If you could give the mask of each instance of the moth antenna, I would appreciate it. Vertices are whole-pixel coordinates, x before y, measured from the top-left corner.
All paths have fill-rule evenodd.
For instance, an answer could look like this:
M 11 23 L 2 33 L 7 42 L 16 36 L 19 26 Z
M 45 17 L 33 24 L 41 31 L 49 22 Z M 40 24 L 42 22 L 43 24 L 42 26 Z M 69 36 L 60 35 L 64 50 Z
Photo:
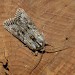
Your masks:
M 42 52 L 38 62 L 37 63 L 31 71 L 30 74 L 31 75 L 33 71 L 37 68 L 41 61 L 43 56 L 43 50 Z
M 62 49 L 58 49 L 55 51 L 51 51 L 49 52 L 50 51 L 45 51 L 45 53 L 54 53 L 62 51 L 67 49 L 71 47 L 70 46 Z
M 52 46 L 47 43 L 45 43 L 45 46 Z
M 55 53 L 55 52 L 60 52 L 60 51 L 66 50 L 66 49 L 71 48 L 69 45 L 68 47 L 65 47 L 65 45 L 67 41 L 67 44 L 70 38 L 70 37 L 66 37 L 65 40 L 64 40 L 65 42 L 64 43 L 63 49 L 54 48 L 57 49 L 57 50 L 54 51 L 45 51 L 45 53 Z M 49 45 L 49 44 L 47 46 L 51 46 L 51 45 Z M 48 44 L 46 43 L 46 44 Z M 53 46 L 52 46 L 53 47 Z M 65 47 L 65 48 L 64 47 Z M 54 50 L 54 49 L 53 50 Z
M 65 42 L 64 43 L 63 49 L 54 48 L 53 50 L 56 49 L 55 51 L 45 51 L 45 53 L 56 53 L 56 52 L 59 52 L 67 49 L 70 48 L 70 46 L 67 47 L 65 47 Z M 64 41 L 69 41 L 69 38 L 67 36 Z M 49 46 L 49 45 L 48 45 Z M 51 45 L 50 46 L 51 46 Z M 53 47 L 53 46 L 52 47 Z M 65 48 L 64 47 L 65 47 Z

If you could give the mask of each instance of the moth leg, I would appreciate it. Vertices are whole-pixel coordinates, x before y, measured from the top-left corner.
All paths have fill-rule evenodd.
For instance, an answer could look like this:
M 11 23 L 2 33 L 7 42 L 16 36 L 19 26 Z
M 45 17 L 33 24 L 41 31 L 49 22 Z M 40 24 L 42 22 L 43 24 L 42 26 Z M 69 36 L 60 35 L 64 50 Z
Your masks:
M 35 56 L 39 55 L 38 54 L 38 51 L 32 52 L 34 51 L 30 52 Z
M 34 54 L 36 57 L 38 55 L 38 51 L 35 51 Z
M 39 51 L 43 51 L 42 52 L 46 50 L 42 49 Z

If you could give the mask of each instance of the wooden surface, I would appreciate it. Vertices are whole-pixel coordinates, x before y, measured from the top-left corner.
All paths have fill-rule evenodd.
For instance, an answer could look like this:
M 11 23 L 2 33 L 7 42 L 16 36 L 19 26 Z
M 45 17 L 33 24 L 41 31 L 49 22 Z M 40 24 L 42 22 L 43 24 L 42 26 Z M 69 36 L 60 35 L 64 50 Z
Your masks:
M 31 73 L 32 69 L 34 71 L 31 74 L 32 75 L 75 75 L 75 0 L 0 0 L 0 62 L 6 63 L 6 59 L 8 59 L 8 66 L 10 74 L 11 75 L 30 75 L 30 71 Z M 59 52 L 51 53 L 44 53 L 41 61 L 37 68 L 35 69 L 34 70 L 33 69 L 35 66 L 38 62 L 40 58 L 41 54 L 39 52 L 38 56 L 34 56 L 30 50 L 26 47 L 17 39 L 13 36 L 7 31 L 4 29 L 3 25 L 3 21 L 11 17 L 14 17 L 15 12 L 17 8 L 23 8 L 28 14 L 32 19 L 36 25 L 39 30 L 43 33 L 48 44 L 52 45 L 54 49 L 52 50 L 50 46 L 45 48 L 46 51 L 53 51 L 60 49 L 64 49 L 66 47 L 70 47 L 67 49 Z M 3 66 L 0 63 L 0 75 L 5 75 Z M 67 37 L 68 39 L 68 40 L 66 39 Z

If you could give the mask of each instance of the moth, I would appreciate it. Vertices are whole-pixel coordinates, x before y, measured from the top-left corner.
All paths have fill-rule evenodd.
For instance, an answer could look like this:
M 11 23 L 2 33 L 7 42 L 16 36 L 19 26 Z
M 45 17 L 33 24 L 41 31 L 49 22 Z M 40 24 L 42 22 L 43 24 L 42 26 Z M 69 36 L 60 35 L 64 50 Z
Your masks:
M 28 48 L 34 52 L 36 56 L 38 53 L 38 52 L 42 52 L 45 51 L 44 48 L 46 45 L 44 37 L 42 34 L 43 33 L 40 33 L 36 26 L 31 19 L 22 8 L 19 8 L 19 10 L 18 8 L 14 17 L 4 21 L 4 24 L 3 24 L 6 29 L 12 34 L 25 44 Z
M 56 51 L 52 51 L 52 52 L 51 51 L 49 52 L 45 51 L 44 47 L 47 46 L 49 46 L 49 44 L 47 44 L 42 33 L 40 33 L 36 26 L 31 19 L 22 8 L 19 8 L 19 10 L 18 8 L 14 17 L 7 20 L 5 20 L 3 24 L 5 29 L 6 29 L 13 35 L 17 38 L 31 50 L 33 50 L 31 51 L 35 53 L 36 56 L 38 53 L 39 52 L 45 53 L 43 52 L 49 53 L 53 53 L 56 52 L 64 50 L 62 49 L 57 50 L 56 48 Z M 42 55 L 44 54 L 42 54 L 39 60 L 30 73 L 30 75 L 33 71 L 39 64 L 42 58 Z M 69 48 L 67 47 L 68 48 L 63 48 L 65 49 Z

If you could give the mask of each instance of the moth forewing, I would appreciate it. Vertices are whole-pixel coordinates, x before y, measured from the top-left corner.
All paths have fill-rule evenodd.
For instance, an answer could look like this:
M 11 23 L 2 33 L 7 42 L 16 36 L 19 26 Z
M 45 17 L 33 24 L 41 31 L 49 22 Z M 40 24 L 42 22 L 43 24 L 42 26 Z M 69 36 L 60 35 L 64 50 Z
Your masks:
M 45 50 L 43 49 L 45 45 L 45 43 L 44 36 L 42 35 L 36 27 L 35 25 L 30 18 L 23 9 L 19 8 L 20 9 L 17 9 L 15 17 L 5 21 L 4 23 L 4 27 L 12 34 L 14 35 L 20 40 L 30 49 L 36 52 L 37 51 Z

